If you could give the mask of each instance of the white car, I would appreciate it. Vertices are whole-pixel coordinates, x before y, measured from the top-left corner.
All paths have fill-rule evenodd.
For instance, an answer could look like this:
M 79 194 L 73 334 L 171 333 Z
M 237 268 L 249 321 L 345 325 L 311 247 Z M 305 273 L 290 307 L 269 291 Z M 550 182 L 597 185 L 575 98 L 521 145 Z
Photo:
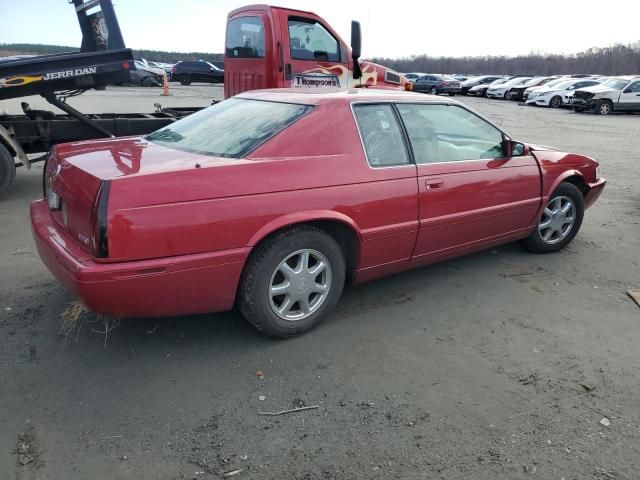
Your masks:
M 400 75 L 402 75 L 408 80 L 412 82 L 414 82 L 416 79 L 421 77 L 427 75 L 427 74 L 419 72 L 411 72 L 407 73 L 403 73 Z
M 569 105 L 572 101 L 573 92 L 578 89 L 596 85 L 600 83 L 596 80 L 587 78 L 573 78 L 556 84 L 544 86 L 528 95 L 526 102 L 527 105 L 533 105 L 544 106 L 552 108 L 558 108 L 564 105 Z
M 490 98 L 505 98 L 507 93 L 511 87 L 525 83 L 532 79 L 534 77 L 516 77 L 503 83 L 495 85 L 492 84 L 488 89 L 485 95 Z
M 508 81 L 514 77 L 508 77 L 504 78 L 499 78 L 495 80 L 489 84 L 482 84 L 476 85 L 467 90 L 467 95 L 474 96 L 486 96 L 486 92 L 487 92 L 489 88 L 499 85 Z

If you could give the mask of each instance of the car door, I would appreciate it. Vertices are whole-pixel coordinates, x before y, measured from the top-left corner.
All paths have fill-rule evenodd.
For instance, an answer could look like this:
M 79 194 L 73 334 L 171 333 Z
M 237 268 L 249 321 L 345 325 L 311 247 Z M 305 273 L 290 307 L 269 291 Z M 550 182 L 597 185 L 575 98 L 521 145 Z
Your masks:
M 399 103 L 397 108 L 407 133 L 418 172 L 419 205 L 420 227 L 413 258 L 417 261 L 431 261 L 465 251 L 472 251 L 486 245 L 522 235 L 534 221 L 541 202 L 540 174 L 536 160 L 530 155 L 508 157 L 505 153 L 504 135 L 499 129 L 462 106 L 442 104 L 409 104 Z
M 629 84 L 622 92 L 620 96 L 620 108 L 626 110 L 640 110 L 640 79 Z
M 286 86 L 301 88 L 334 87 L 351 88 L 348 66 L 347 49 L 339 40 L 336 34 L 318 18 L 312 15 L 306 16 L 299 13 L 294 14 L 286 9 L 280 9 L 280 23 L 284 63 L 284 77 Z

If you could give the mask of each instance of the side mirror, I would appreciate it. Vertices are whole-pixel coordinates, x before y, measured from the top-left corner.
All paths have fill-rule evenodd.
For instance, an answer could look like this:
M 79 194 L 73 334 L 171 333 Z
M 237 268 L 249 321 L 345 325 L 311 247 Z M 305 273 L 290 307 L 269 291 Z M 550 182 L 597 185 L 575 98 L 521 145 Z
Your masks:
M 525 146 L 523 143 L 513 141 L 509 141 L 510 153 L 509 157 L 515 157 L 524 156 L 526 151 Z
M 359 59 L 361 55 L 361 28 L 360 23 L 356 21 L 351 21 L 351 54 L 353 61 L 353 78 L 358 79 L 362 77 L 362 74 L 359 63 Z

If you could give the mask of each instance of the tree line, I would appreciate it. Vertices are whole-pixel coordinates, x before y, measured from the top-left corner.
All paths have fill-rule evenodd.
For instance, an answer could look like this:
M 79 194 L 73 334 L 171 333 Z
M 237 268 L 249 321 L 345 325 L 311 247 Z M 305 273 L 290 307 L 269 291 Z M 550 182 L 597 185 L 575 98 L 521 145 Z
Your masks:
M 560 74 L 600 74 L 607 75 L 640 74 L 640 40 L 634 44 L 626 45 L 616 45 L 604 48 L 593 48 L 577 54 L 566 55 L 562 54 L 543 54 L 533 53 L 513 57 L 501 56 L 461 57 L 433 57 L 425 54 L 403 58 L 371 58 L 373 62 L 386 66 L 400 72 L 454 73 L 475 74 L 551 75 Z M 190 60 L 223 61 L 223 53 L 187 52 L 174 52 L 140 49 L 134 49 L 134 57 L 155 61 L 171 63 Z M 29 54 L 50 54 L 78 50 L 78 47 L 37 44 L 14 44 L 0 44 L 0 50 Z
M 400 72 L 448 73 L 475 74 L 505 74 L 534 76 L 535 75 L 576 74 L 596 74 L 611 75 L 640 74 L 640 41 L 630 45 L 616 45 L 605 48 L 593 48 L 577 54 L 566 55 L 560 54 L 543 54 L 533 53 L 513 57 L 501 56 L 466 57 L 433 57 L 426 54 L 397 59 L 391 58 L 372 58 L 371 61 L 388 67 Z
M 178 61 L 198 60 L 213 61 L 223 61 L 223 54 L 199 52 L 174 52 L 140 49 L 133 49 L 134 58 L 144 58 L 151 61 L 174 63 Z M 78 51 L 80 47 L 38 44 L 8 43 L 2 43 L 0 46 L 0 51 L 16 52 L 16 54 L 34 54 L 38 55 Z

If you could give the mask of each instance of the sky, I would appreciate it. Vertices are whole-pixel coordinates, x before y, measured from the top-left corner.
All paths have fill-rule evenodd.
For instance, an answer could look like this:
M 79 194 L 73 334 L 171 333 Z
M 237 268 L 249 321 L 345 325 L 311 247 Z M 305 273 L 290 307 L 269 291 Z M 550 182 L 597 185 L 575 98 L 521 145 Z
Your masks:
M 358 20 L 362 23 L 363 57 L 404 57 L 416 54 L 443 56 L 518 55 L 532 52 L 549 53 L 575 53 L 595 46 L 604 47 L 617 43 L 632 43 L 640 41 L 640 0 L 620 0 L 607 21 L 598 21 L 597 10 L 606 18 L 608 14 L 601 0 L 537 0 L 533 3 L 501 0 L 458 0 L 449 2 L 399 1 L 289 0 L 279 0 L 276 5 L 312 11 L 325 19 L 346 42 L 350 40 L 350 20 Z M 227 12 L 251 2 L 232 0 L 113 0 L 126 45 L 131 48 L 186 52 L 193 51 L 219 53 L 223 51 Z M 73 6 L 65 0 L 0 0 L 1 23 L 0 43 L 40 43 L 79 46 L 81 37 Z

